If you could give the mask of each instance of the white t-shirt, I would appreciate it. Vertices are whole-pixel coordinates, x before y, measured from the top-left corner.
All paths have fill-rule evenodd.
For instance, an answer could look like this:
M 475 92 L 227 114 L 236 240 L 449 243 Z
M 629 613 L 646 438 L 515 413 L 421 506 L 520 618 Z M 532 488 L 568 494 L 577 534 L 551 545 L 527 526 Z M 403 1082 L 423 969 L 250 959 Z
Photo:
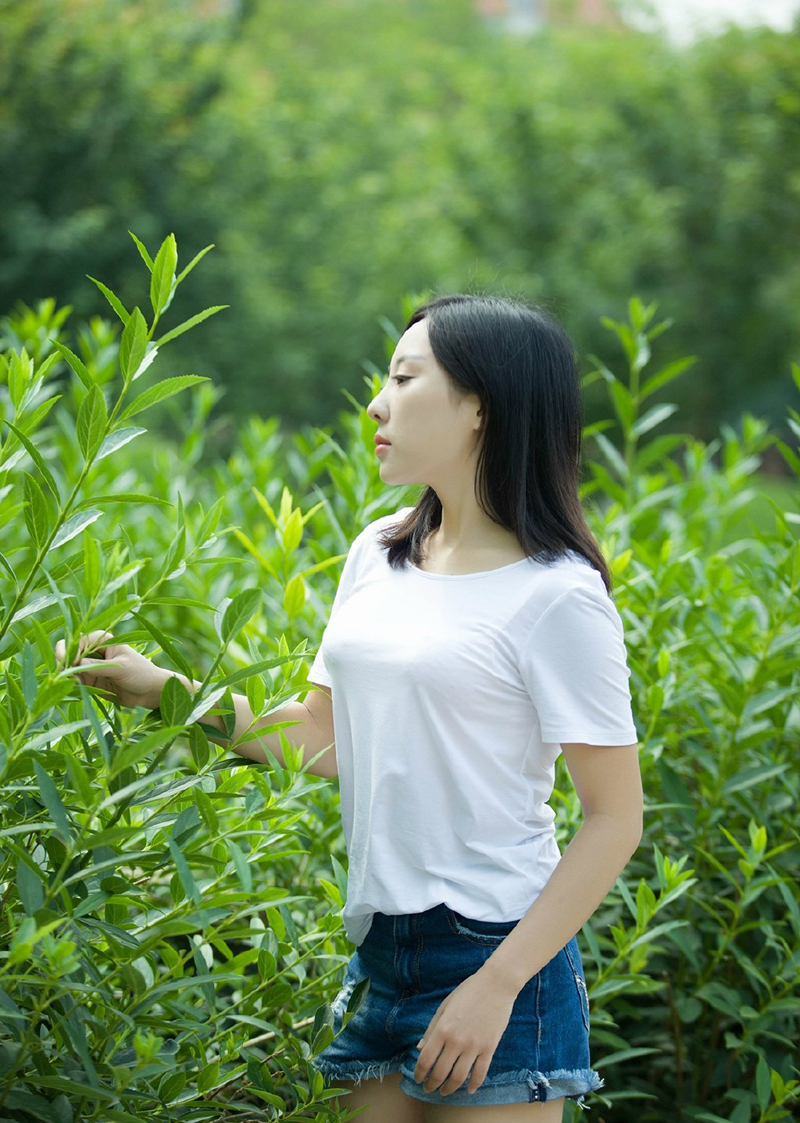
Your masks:
M 407 507 L 369 523 L 350 546 L 326 628 L 307 679 L 331 688 L 343 826 L 349 866 L 343 921 L 348 938 L 358 947 L 369 930 L 375 910 L 391 915 L 425 911 L 440 902 L 473 919 L 499 921 L 521 919 L 543 888 L 560 858 L 549 800 L 561 741 L 616 746 L 636 743 L 622 622 L 598 572 L 577 552 L 547 566 L 529 557 L 490 571 L 463 575 L 432 574 L 413 566 L 391 568 L 376 534 L 412 509 Z

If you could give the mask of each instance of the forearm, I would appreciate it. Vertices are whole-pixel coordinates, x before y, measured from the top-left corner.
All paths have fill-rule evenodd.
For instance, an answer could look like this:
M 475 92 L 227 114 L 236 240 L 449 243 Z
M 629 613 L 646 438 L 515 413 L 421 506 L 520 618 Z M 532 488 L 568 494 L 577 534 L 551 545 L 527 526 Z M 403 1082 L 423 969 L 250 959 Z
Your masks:
M 492 954 L 481 969 L 493 975 L 498 985 L 514 995 L 559 952 L 582 927 L 600 905 L 637 848 L 642 835 L 638 826 L 600 813 L 587 818 L 570 842 L 544 888 L 515 928 Z
M 248 739 L 240 744 L 233 744 L 253 725 L 254 715 L 246 696 L 231 691 L 235 712 L 235 725 L 232 737 L 228 738 L 222 715 L 206 712 L 200 719 L 204 725 L 209 725 L 220 731 L 220 738 L 209 732 L 209 740 L 224 747 L 229 747 L 242 756 L 262 764 L 270 763 L 264 749 L 268 749 L 284 768 L 285 762 L 280 743 L 280 732 L 296 747 L 305 746 L 304 760 L 313 756 L 326 746 L 316 746 L 315 739 L 317 729 L 304 703 L 292 702 L 259 718 L 248 735 Z M 203 685 L 198 681 L 189 682 L 186 676 L 165 670 L 165 677 L 177 677 L 190 692 L 195 693 Z M 300 724 L 288 726 L 282 731 L 259 732 L 264 726 L 283 722 L 299 722 Z M 318 762 L 311 771 L 315 772 Z

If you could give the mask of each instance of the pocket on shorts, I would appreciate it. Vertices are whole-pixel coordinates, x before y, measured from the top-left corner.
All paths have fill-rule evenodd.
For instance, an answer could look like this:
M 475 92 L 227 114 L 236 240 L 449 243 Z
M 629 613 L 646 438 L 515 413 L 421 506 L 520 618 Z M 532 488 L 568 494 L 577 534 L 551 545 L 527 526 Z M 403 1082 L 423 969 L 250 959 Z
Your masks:
M 587 1031 L 590 1029 L 590 1013 L 588 992 L 579 952 L 577 948 L 577 944 L 573 938 L 564 948 L 565 953 L 579 997 L 582 1020 Z
M 468 941 L 485 946 L 499 945 L 506 936 L 515 928 L 519 921 L 515 920 L 499 922 L 486 921 L 469 918 L 445 905 L 445 910 L 449 925 L 454 934 Z

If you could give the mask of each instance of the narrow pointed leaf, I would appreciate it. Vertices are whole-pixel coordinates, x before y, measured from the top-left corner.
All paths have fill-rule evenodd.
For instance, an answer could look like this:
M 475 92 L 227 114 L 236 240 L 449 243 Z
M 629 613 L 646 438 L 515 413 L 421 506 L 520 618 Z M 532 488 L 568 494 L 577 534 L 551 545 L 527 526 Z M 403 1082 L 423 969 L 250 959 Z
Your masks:
M 177 278 L 176 285 L 181 283 L 188 274 L 195 266 L 215 244 L 210 244 L 200 251 L 195 256 Z
M 125 383 L 129 383 L 145 356 L 147 340 L 147 325 L 139 308 L 135 307 L 131 313 L 122 335 L 120 344 L 119 357 L 120 367 Z
M 228 308 L 228 304 L 221 306 L 214 306 L 207 309 L 189 319 L 159 338 L 157 344 L 159 347 L 182 334 L 219 311 Z
M 116 430 L 106 436 L 94 459 L 96 463 L 140 434 L 147 432 L 145 428 L 131 427 Z
M 23 490 L 26 503 L 25 510 L 25 518 L 28 531 L 37 549 L 45 542 L 50 529 L 51 517 L 51 512 L 44 495 L 35 478 L 28 473 L 23 471 Z
M 51 339 L 50 341 L 83 383 L 87 390 L 91 388 L 93 381 L 89 372 L 82 360 L 66 346 L 57 340 Z
M 153 262 L 148 252 L 143 244 L 133 232 L 129 230 L 128 232 L 134 241 L 142 257 L 150 272 L 152 273 L 153 266 Z
M 78 443 L 86 461 L 90 461 L 102 443 L 108 419 L 107 410 L 104 394 L 99 386 L 94 383 L 79 407 L 76 425 Z
M 55 499 L 58 504 L 60 504 L 60 496 L 54 478 L 51 473 L 41 455 L 25 434 L 11 422 L 6 419 L 2 419 L 14 432 L 20 440 L 39 469 Z
M 118 297 L 106 286 L 98 280 L 88 275 L 86 276 L 97 285 L 121 320 L 124 326 L 128 323 L 129 314 L 122 304 Z
M 49 775 L 42 767 L 37 760 L 33 762 L 40 792 L 44 803 L 65 843 L 69 844 L 72 840 L 67 814 L 55 784 Z
M 178 393 L 189 386 L 210 379 L 194 375 L 186 375 L 166 379 L 150 387 L 137 396 L 120 416 L 120 421 L 124 421 L 156 403 Z
M 61 526 L 52 543 L 51 548 L 55 548 L 69 541 L 99 518 L 102 514 L 101 510 L 90 509 L 75 513 Z
M 174 235 L 170 234 L 163 242 L 154 261 L 151 279 L 150 296 L 154 313 L 157 317 L 167 308 L 173 291 L 177 261 L 177 247 Z

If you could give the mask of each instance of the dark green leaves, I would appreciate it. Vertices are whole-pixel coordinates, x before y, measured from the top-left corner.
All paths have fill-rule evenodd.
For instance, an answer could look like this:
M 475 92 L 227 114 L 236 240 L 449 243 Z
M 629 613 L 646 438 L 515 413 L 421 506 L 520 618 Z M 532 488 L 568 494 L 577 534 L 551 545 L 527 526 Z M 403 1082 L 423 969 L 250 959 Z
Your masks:
M 56 786 L 51 778 L 38 762 L 34 760 L 34 769 L 42 799 L 63 841 L 68 844 L 72 841 L 72 836 L 66 811 Z
M 28 473 L 23 471 L 23 489 L 25 501 L 25 519 L 30 537 L 37 549 L 44 544 L 50 532 L 54 514 L 39 485 L 35 478 Z
M 251 588 L 244 590 L 235 596 L 227 607 L 224 614 L 221 629 L 221 638 L 226 645 L 233 637 L 239 633 L 246 623 L 250 620 L 257 610 L 263 595 L 260 589 Z
M 99 385 L 93 384 L 81 403 L 78 412 L 76 427 L 76 433 L 80 449 L 87 461 L 92 459 L 102 443 L 107 425 L 108 417 L 105 398 Z

